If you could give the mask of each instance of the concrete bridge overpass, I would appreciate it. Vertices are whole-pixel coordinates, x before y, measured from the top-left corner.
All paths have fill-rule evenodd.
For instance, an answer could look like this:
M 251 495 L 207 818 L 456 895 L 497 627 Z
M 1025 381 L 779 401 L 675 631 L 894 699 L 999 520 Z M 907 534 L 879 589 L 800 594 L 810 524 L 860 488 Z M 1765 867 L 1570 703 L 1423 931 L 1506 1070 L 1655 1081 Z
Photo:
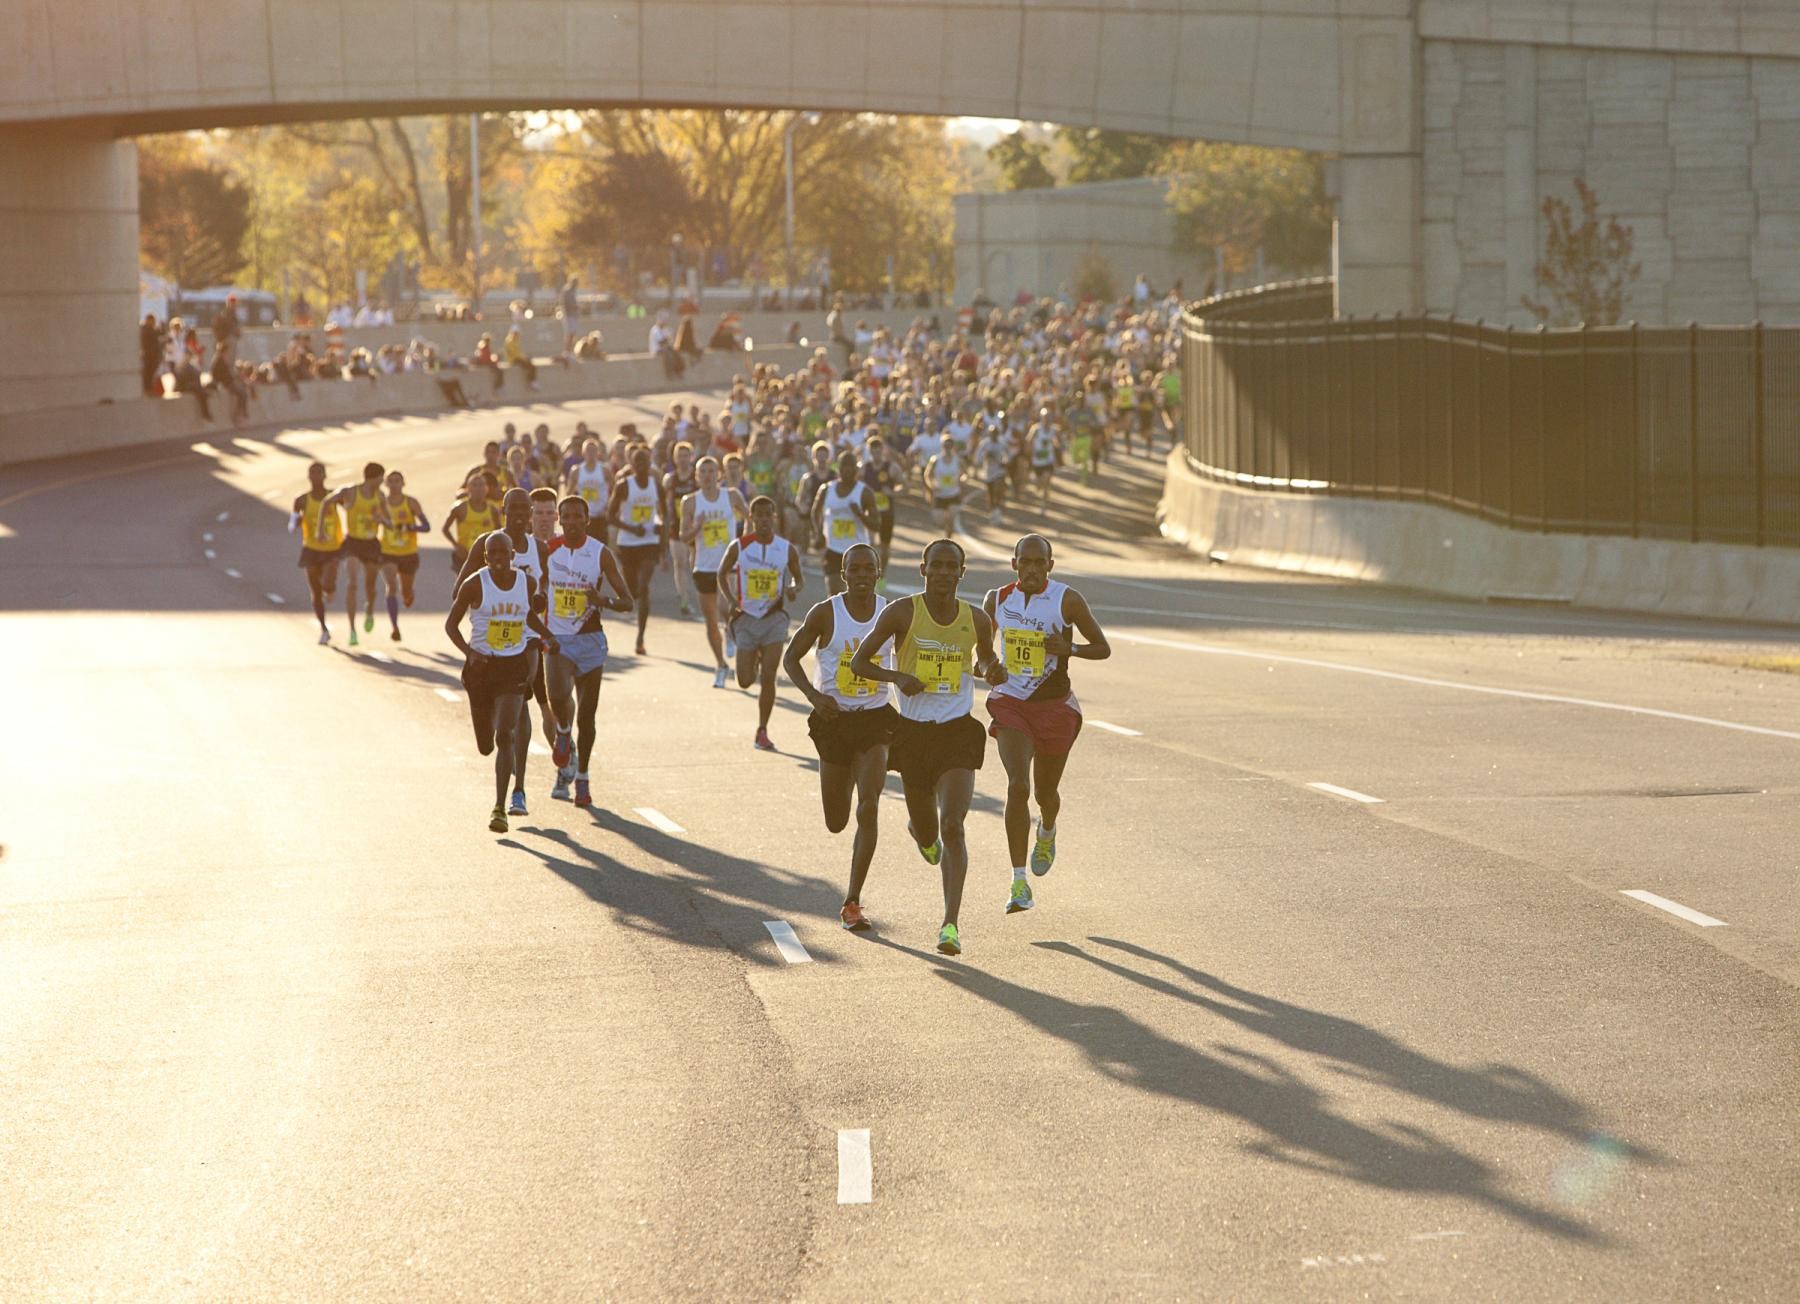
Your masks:
M 1772 213 L 1757 209 L 1758 185 L 1799 164 L 1782 146 L 1800 125 L 1800 8 L 1772 0 L 1285 0 L 806 0 L 170 0 L 148 9 L 127 0 L 13 0 L 0 68 L 0 413 L 135 393 L 135 293 L 137 256 L 134 133 L 284 120 L 474 109 L 618 105 L 787 107 L 1005 116 L 1327 151 L 1337 155 L 1337 269 L 1342 311 L 1440 309 L 1503 315 L 1528 283 L 1537 244 L 1536 207 L 1547 183 L 1610 167 L 1645 223 L 1646 282 L 1668 307 L 1706 303 L 1706 284 L 1730 283 L 1724 308 L 1790 301 L 1774 268 L 1785 240 L 1800 241 L 1800 174 Z M 1690 155 L 1711 165 L 1688 203 L 1673 180 Z

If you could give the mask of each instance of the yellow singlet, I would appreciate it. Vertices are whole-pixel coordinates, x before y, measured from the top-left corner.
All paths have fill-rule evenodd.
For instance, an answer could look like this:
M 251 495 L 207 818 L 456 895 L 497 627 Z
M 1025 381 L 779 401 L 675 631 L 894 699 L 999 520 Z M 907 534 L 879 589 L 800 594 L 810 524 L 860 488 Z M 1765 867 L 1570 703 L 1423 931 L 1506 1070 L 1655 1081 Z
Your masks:
M 343 527 L 338 507 L 330 501 L 329 493 L 323 498 L 315 498 L 309 493 L 306 497 L 302 512 L 302 535 L 304 547 L 316 551 L 328 552 L 339 550 L 343 540 Z
M 955 614 L 949 624 L 939 625 L 930 614 L 923 594 L 914 595 L 909 630 L 898 646 L 895 667 L 920 679 L 925 691 L 912 698 L 900 697 L 901 714 L 910 719 L 941 722 L 969 712 L 973 689 L 976 633 L 972 606 L 958 599 Z
M 503 517 L 500 505 L 490 500 L 484 508 L 479 511 L 466 502 L 464 514 L 457 527 L 457 543 L 460 551 L 467 553 L 481 536 L 500 526 Z
M 391 556 L 409 556 L 417 553 L 419 545 L 417 532 L 411 527 L 416 523 L 410 499 L 404 499 L 398 504 L 388 501 L 388 509 L 391 525 L 384 525 L 381 529 L 381 553 Z
M 348 537 L 355 539 L 370 540 L 377 538 L 378 524 L 378 506 L 382 496 L 379 489 L 372 495 L 365 497 L 359 485 L 350 495 L 346 512 Z

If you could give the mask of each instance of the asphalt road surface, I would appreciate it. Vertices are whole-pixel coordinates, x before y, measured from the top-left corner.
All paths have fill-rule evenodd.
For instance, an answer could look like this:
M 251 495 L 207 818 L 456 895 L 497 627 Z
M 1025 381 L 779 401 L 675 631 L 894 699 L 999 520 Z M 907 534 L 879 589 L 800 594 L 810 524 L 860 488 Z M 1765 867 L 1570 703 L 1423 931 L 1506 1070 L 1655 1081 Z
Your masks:
M 306 429 L 0 472 L 0 634 L 10 691 L 0 768 L 0 1299 L 1192 1299 L 1793 1300 L 1800 1292 L 1800 683 L 1797 635 L 1761 628 L 1489 606 L 1208 566 L 1155 538 L 1158 463 L 1142 457 L 1001 528 L 971 518 L 969 598 L 1000 580 L 1016 533 L 1043 525 L 1114 640 L 1114 658 L 1075 667 L 1087 724 L 1068 771 L 1058 859 L 1031 913 L 1009 917 L 998 756 L 979 774 L 961 959 L 934 953 L 940 886 L 909 844 L 894 788 L 864 903 L 878 928 L 859 938 L 836 927 L 850 843 L 824 832 L 801 700 L 784 684 L 771 755 L 752 750 L 753 698 L 713 688 L 701 625 L 676 619 L 665 575 L 644 658 L 614 633 L 591 813 L 549 800 L 550 759 L 534 756 L 530 816 L 490 835 L 491 767 L 476 756 L 443 619 L 448 554 L 428 543 L 418 608 L 356 650 L 318 646 L 286 513 L 316 455 L 346 484 L 370 456 L 403 469 L 434 522 L 500 421 L 653 420 L 665 398 Z M 909 512 L 896 542 L 895 584 L 914 574 L 925 522 Z M 778 950 L 769 923 L 791 926 L 805 961 Z

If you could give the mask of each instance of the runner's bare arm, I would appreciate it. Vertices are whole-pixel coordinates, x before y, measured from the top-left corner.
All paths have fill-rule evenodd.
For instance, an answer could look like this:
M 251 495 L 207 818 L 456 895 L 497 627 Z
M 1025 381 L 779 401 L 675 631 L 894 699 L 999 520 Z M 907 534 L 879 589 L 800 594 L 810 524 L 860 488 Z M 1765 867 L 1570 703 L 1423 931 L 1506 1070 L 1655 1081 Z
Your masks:
M 467 510 L 465 503 L 456 503 L 448 512 L 441 528 L 440 532 L 453 549 L 457 546 L 455 528 Z
M 612 549 L 606 549 L 602 554 L 602 587 L 610 583 L 617 597 L 603 600 L 603 605 L 612 610 L 623 613 L 632 611 L 634 605 Z
M 902 671 L 881 667 L 874 659 L 890 640 L 897 646 L 909 631 L 913 604 L 909 602 L 890 602 L 881 612 L 869 634 L 858 647 L 851 661 L 851 672 L 862 679 L 891 683 L 899 687 L 904 694 L 911 696 L 923 690 L 923 685 L 915 676 Z
M 486 564 L 486 542 L 493 532 L 489 531 L 482 534 L 475 539 L 459 572 L 457 582 L 459 589 Z
M 461 630 L 461 622 L 466 612 L 480 600 L 480 587 L 478 581 L 459 582 L 455 597 L 445 622 L 445 630 L 452 643 L 468 658 L 481 656 L 472 649 Z
M 782 664 L 792 682 L 816 710 L 827 714 L 836 710 L 836 702 L 817 688 L 803 666 L 803 657 L 822 641 L 829 639 L 833 617 L 831 600 L 825 600 L 810 609 L 793 638 L 789 642 L 782 658 Z
M 790 601 L 797 596 L 804 586 L 805 578 L 802 566 L 800 548 L 791 545 L 788 550 L 788 558 L 791 581 L 784 596 L 784 602 Z
M 408 503 L 414 519 L 413 528 L 414 533 L 427 533 L 431 528 L 419 500 L 408 496 Z
M 740 550 L 738 539 L 733 539 L 728 545 L 717 567 L 717 592 L 721 619 L 728 624 L 737 609 L 736 594 L 731 582 L 731 576 L 737 564 Z
M 682 495 L 680 503 L 679 538 L 685 544 L 692 544 L 698 533 L 698 524 L 694 507 L 695 494 Z
M 1111 648 L 1104 632 L 1082 595 L 1071 588 L 1065 590 L 1063 598 L 1063 616 L 1067 626 L 1060 636 L 1060 641 L 1067 645 L 1054 647 L 1046 639 L 1046 650 L 1056 655 L 1078 659 L 1101 660 L 1110 658 Z M 1079 645 L 1074 644 L 1068 628 L 1078 629 L 1085 642 Z
M 976 650 L 975 673 L 990 685 L 997 687 L 1007 682 L 1009 675 L 1002 658 L 996 657 L 993 644 L 994 623 L 984 610 L 977 610 L 971 613 L 976 637 Z

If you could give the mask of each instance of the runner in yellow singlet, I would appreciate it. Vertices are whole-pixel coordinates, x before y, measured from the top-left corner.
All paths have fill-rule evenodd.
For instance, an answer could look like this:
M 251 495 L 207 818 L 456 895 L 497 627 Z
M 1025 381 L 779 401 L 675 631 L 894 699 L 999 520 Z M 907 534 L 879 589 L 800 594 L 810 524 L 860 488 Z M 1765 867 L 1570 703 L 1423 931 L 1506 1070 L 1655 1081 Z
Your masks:
M 397 615 L 402 601 L 408 610 L 413 606 L 415 577 L 419 567 L 419 536 L 431 528 L 417 499 L 405 493 L 405 478 L 399 470 L 388 473 L 384 505 L 387 518 L 380 530 L 381 569 L 386 587 L 386 607 L 392 627 L 391 640 L 402 641 Z
M 346 521 L 346 534 L 341 555 L 361 564 L 365 603 L 364 632 L 372 632 L 374 625 L 374 608 L 380 561 L 379 531 L 386 518 L 382 488 L 385 469 L 380 463 L 371 462 L 365 465 L 362 483 L 342 492 Z M 358 643 L 356 624 L 357 590 L 355 566 L 346 580 L 346 609 L 350 624 L 349 645 L 355 647 Z
M 447 515 L 442 530 L 443 537 L 450 543 L 452 568 L 459 576 L 476 540 L 500 526 L 504 518 L 500 503 L 490 496 L 488 480 L 478 468 L 470 473 L 465 485 L 466 497 L 454 504 Z
M 339 495 L 326 489 L 326 469 L 323 463 L 315 462 L 308 467 L 309 491 L 295 499 L 290 527 L 301 532 L 303 544 L 298 564 L 305 571 L 314 611 L 320 626 L 319 644 L 328 644 L 331 638 L 327 620 L 327 604 L 334 594 L 344 534 Z
M 969 859 L 963 825 L 974 793 L 975 773 L 985 760 L 986 733 L 972 715 L 974 682 L 979 677 L 993 686 L 1007 681 L 1006 667 L 994 654 L 993 623 L 982 610 L 958 598 L 956 589 L 966 569 L 963 549 L 952 539 L 938 539 L 927 545 L 919 568 L 925 584 L 924 593 L 886 605 L 850 660 L 853 676 L 897 685 L 899 715 L 889 750 L 888 769 L 900 773 L 909 815 L 909 830 L 927 862 L 941 866 L 945 910 L 937 950 L 953 955 L 961 952 L 958 916 Z M 891 642 L 896 649 L 892 667 L 881 664 L 881 650 Z

